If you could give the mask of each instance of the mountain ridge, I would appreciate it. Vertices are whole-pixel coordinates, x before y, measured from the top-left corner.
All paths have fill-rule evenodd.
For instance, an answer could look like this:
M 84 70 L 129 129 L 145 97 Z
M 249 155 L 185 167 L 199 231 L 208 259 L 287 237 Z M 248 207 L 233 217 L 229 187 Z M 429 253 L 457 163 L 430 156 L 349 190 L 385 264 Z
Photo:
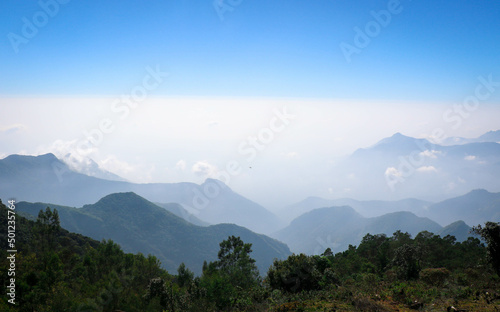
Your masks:
M 123 181 L 111 181 L 85 175 L 74 171 L 52 153 L 36 156 L 12 155 L 0 160 L 0 198 L 16 198 L 20 200 L 31 202 L 48 202 L 66 206 L 81 206 L 98 200 L 109 194 L 123 192 L 133 192 L 153 202 L 165 202 L 178 203 L 203 221 L 210 223 L 234 223 L 260 233 L 267 233 L 277 230 L 281 225 L 280 220 L 272 213 L 260 205 L 233 191 L 221 181 L 208 179 L 201 185 L 189 182 L 171 183 L 155 183 L 139 184 Z
M 358 245 L 363 237 L 367 234 L 384 234 L 389 236 L 398 230 L 409 233 L 414 236 L 423 231 L 428 231 L 437 234 L 457 234 L 457 239 L 463 240 L 470 235 L 466 235 L 462 224 L 452 225 L 445 229 L 436 222 L 426 217 L 419 217 L 410 212 L 402 211 L 385 214 L 381 216 L 368 218 L 362 216 L 349 206 L 323 207 L 305 213 L 295 219 L 285 228 L 272 234 L 272 236 L 286 243 L 294 253 L 320 254 L 329 248 L 335 253 L 346 250 L 349 245 Z
M 124 251 L 133 252 L 151 253 L 158 257 L 166 269 L 171 272 L 175 271 L 182 261 L 195 272 L 199 274 L 204 260 L 211 261 L 216 260 L 220 242 L 231 235 L 240 236 L 245 242 L 253 244 L 253 256 L 259 268 L 264 273 L 271 264 L 274 258 L 284 259 L 291 253 L 286 245 L 264 235 L 255 233 L 245 228 L 233 224 L 215 225 L 204 227 L 194 225 L 132 192 L 108 194 L 95 203 L 86 205 L 81 208 L 76 208 L 40 203 L 17 202 L 17 210 L 37 216 L 39 210 L 49 206 L 58 210 L 62 227 L 70 231 L 88 236 L 98 240 L 111 239 L 122 246 Z
M 393 200 L 398 200 L 406 198 L 417 198 L 428 201 L 436 202 L 468 192 L 472 189 L 481 188 L 496 190 L 500 190 L 500 180 L 496 177 L 500 176 L 500 144 L 493 142 L 474 142 L 458 145 L 440 145 L 425 139 L 413 138 L 397 133 L 390 137 L 382 139 L 370 147 L 358 149 L 349 156 L 337 163 L 330 171 L 331 178 L 329 188 L 331 196 L 339 198 L 347 197 L 360 199 Z

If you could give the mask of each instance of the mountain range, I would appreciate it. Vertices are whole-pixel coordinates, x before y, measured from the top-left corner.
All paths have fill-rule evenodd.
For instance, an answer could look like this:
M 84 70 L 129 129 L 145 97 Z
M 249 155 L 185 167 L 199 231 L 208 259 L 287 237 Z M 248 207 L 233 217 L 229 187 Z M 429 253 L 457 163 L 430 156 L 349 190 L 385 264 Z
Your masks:
M 443 140 L 442 145 L 458 145 L 470 143 L 491 142 L 495 142 L 500 143 L 500 130 L 496 130 L 498 131 L 490 131 L 476 138 L 451 137 L 447 138 Z
M 352 208 L 347 206 L 314 209 L 293 220 L 289 226 L 271 235 L 286 243 L 293 253 L 320 254 L 329 248 L 335 253 L 340 252 L 347 249 L 349 245 L 358 245 L 366 234 L 384 234 L 390 236 L 397 231 L 407 232 L 414 237 L 423 230 L 442 236 L 451 235 L 456 237 L 458 241 L 464 241 L 469 235 L 470 227 L 461 220 L 443 228 L 437 223 L 428 218 L 418 217 L 412 213 L 403 211 L 390 213 L 377 217 L 366 218 L 362 216 Z
M 219 247 L 219 243 L 231 235 L 238 236 L 246 243 L 252 243 L 253 255 L 260 272 L 266 272 L 274 259 L 284 259 L 291 253 L 286 245 L 264 235 L 255 233 L 245 228 L 232 224 L 222 224 L 207 226 L 198 226 L 188 222 L 163 208 L 159 207 L 134 193 L 133 192 L 112 194 L 104 197 L 94 204 L 86 205 L 81 208 L 75 208 L 45 203 L 38 203 L 18 202 L 16 208 L 20 212 L 37 216 L 39 211 L 49 206 L 53 209 L 57 209 L 60 217 L 61 226 L 71 232 L 82 234 L 98 240 L 111 239 L 120 245 L 125 252 L 152 254 L 159 258 L 163 265 L 169 272 L 174 272 L 183 261 L 193 272 L 200 274 L 203 262 L 216 260 Z
M 171 272 L 182 262 L 199 274 L 203 260 L 215 260 L 219 243 L 230 235 L 240 236 L 244 241 L 253 243 L 255 257 L 261 271 L 266 271 L 273 259 L 286 257 L 291 251 L 312 254 L 322 253 L 328 247 L 337 252 L 359 243 L 366 233 L 391 235 L 398 230 L 416 235 L 421 231 L 427 231 L 444 236 L 453 234 L 460 242 L 469 236 L 470 227 L 488 221 L 500 222 L 500 193 L 489 192 L 500 190 L 500 145 L 498 141 L 499 131 L 493 131 L 475 139 L 451 139 L 439 145 L 424 139 L 413 138 L 397 133 L 367 148 L 359 149 L 340 163 L 331 173 L 332 197 L 338 195 L 338 199 L 311 197 L 282 209 L 275 214 L 253 201 L 235 192 L 219 180 L 209 179 L 200 184 L 186 182 L 176 183 L 132 183 L 102 169 L 93 161 L 86 162 L 85 168 L 70 164 L 71 156 L 59 159 L 52 154 L 36 156 L 11 155 L 0 160 L 0 198 L 19 200 L 19 212 L 35 218 L 39 210 L 48 206 L 59 209 L 62 226 L 70 231 L 83 234 L 99 240 L 110 238 L 120 244 L 125 251 L 151 253 L 157 256 Z M 274 239 L 256 233 L 271 235 Z
M 462 220 L 471 225 L 476 225 L 484 223 L 488 221 L 496 222 L 500 222 L 500 193 L 491 193 L 482 189 L 478 189 L 461 196 L 445 200 L 430 206 L 425 215 L 443 225 L 459 220 Z
M 500 191 L 500 145 L 497 140 L 498 131 L 491 134 L 487 134 L 479 138 L 475 142 L 456 145 L 441 145 L 433 143 L 426 139 L 419 139 L 410 137 L 397 133 L 390 137 L 382 140 L 370 147 L 356 150 L 353 154 L 338 163 L 330 174 L 331 192 L 332 196 L 340 198 L 352 198 L 372 200 L 398 200 L 408 198 L 418 198 L 423 200 L 435 202 L 464 194 L 474 189 L 484 189 L 492 191 Z
M 394 201 L 383 201 L 379 200 L 361 201 L 348 198 L 336 199 L 327 199 L 319 197 L 309 197 L 294 204 L 286 206 L 277 212 L 278 216 L 288 223 L 300 215 L 317 208 L 337 206 L 350 206 L 363 216 L 368 217 L 374 217 L 393 212 L 404 211 L 409 211 L 419 216 L 424 211 L 432 204 L 431 202 L 414 199 L 406 199 Z
M 348 206 L 352 208 L 363 217 L 377 217 L 388 213 L 401 212 L 403 211 L 410 212 L 420 217 L 425 217 L 437 222 L 442 226 L 461 220 L 470 225 L 477 225 L 489 221 L 500 222 L 500 193 L 492 193 L 482 189 L 479 189 L 468 192 L 467 194 L 445 200 L 437 203 L 433 203 L 416 199 L 407 199 L 396 201 L 361 201 L 350 199 L 326 199 L 318 197 L 309 197 L 297 203 L 287 206 L 277 213 L 282 218 L 289 223 L 292 220 L 306 213 L 319 208 L 337 206 Z
M 0 160 L 0 198 L 16 198 L 23 201 L 34 202 L 44 202 L 67 206 L 77 207 L 94 202 L 109 194 L 121 192 L 133 192 L 153 202 L 164 203 L 178 203 L 189 213 L 202 220 L 211 224 L 224 223 L 234 223 L 259 233 L 269 233 L 275 231 L 282 226 L 282 222 L 272 213 L 260 205 L 234 192 L 222 182 L 212 179 L 208 179 L 201 185 L 186 182 L 178 183 L 157 183 L 139 184 L 122 181 L 106 180 L 86 175 L 72 170 L 68 165 L 51 154 L 36 156 L 12 155 Z

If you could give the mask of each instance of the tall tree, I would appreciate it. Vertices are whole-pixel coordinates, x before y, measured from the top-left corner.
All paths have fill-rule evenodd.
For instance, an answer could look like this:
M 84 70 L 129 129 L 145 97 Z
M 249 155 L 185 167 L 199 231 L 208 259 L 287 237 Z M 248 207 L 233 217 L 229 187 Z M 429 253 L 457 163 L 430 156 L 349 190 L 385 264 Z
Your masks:
M 243 242 L 239 237 L 229 236 L 227 240 L 222 241 L 220 244 L 220 250 L 218 254 L 218 260 L 216 263 L 217 268 L 225 275 L 228 275 L 234 286 L 245 288 L 252 286 L 258 283 L 259 272 L 255 264 L 255 260 L 250 257 L 251 249 L 252 244 Z
M 471 232 L 475 233 L 479 235 L 486 241 L 487 245 L 487 249 L 489 260 L 497 274 L 500 275 L 500 223 L 490 222 L 486 222 L 484 228 L 480 225 L 476 226 L 472 228 Z

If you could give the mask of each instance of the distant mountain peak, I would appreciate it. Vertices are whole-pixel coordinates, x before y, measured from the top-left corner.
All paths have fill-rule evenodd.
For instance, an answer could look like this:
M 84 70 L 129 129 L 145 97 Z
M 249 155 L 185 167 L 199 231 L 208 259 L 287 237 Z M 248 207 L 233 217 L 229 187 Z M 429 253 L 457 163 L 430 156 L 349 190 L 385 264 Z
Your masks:
M 435 144 L 432 143 L 426 139 L 415 138 L 404 135 L 398 132 L 389 137 L 385 138 L 379 141 L 375 144 L 367 148 L 361 148 L 357 150 L 353 153 L 353 156 L 360 156 L 373 151 L 380 152 L 394 152 L 398 153 L 402 152 L 405 154 L 415 150 L 434 149 Z
M 493 142 L 498 143 L 500 140 L 500 130 L 495 130 L 497 131 L 490 131 L 484 134 L 477 138 L 477 141 L 484 142 Z
M 8 156 L 3 159 L 7 160 L 20 160 L 35 159 L 41 162 L 57 161 L 61 161 L 52 153 L 45 153 L 47 154 L 37 155 L 38 156 L 27 155 L 13 154 Z
M 488 198 L 495 197 L 500 194 L 498 193 L 492 193 L 485 189 L 473 189 L 468 193 L 460 197 L 482 198 Z
M 455 226 L 459 227 L 457 226 L 468 226 L 463 220 L 459 220 L 457 221 L 456 221 L 448 225 L 447 227 Z
M 483 135 L 492 134 L 500 134 L 500 130 L 491 130 L 486 133 Z
M 89 206 L 92 211 L 109 212 L 111 208 L 113 212 L 117 214 L 126 213 L 132 212 L 134 214 L 138 213 L 138 208 L 143 212 L 147 211 L 150 212 L 155 210 L 155 208 L 161 209 L 146 199 L 140 196 L 133 192 L 121 192 L 119 193 L 113 193 L 105 196 L 92 205 L 86 205 L 82 208 L 89 208 Z
M 44 154 L 36 156 L 37 157 L 41 159 L 48 160 L 58 161 L 59 159 L 52 153 L 47 153 L 45 154 Z
M 96 162 L 90 158 L 82 158 L 73 156 L 71 153 L 68 153 L 61 157 L 61 158 L 64 163 L 74 171 L 80 173 L 90 176 L 106 180 L 119 181 L 125 181 L 127 180 L 115 174 L 104 169 Z
M 374 147 L 382 145 L 393 144 L 409 143 L 413 143 L 419 141 L 428 141 L 425 139 L 419 139 L 411 137 L 404 135 L 399 132 L 398 132 L 391 136 L 392 137 L 385 138 L 381 140 L 377 143 L 374 146 Z
M 200 185 L 205 186 L 216 183 L 215 184 L 222 188 L 229 189 L 229 188 L 225 183 L 220 180 L 212 178 L 208 178 Z
M 110 201 L 114 201 L 118 199 L 121 200 L 127 200 L 128 202 L 137 201 L 147 201 L 146 199 L 140 196 L 133 192 L 116 192 L 118 193 L 113 193 L 105 196 L 100 199 L 96 204 L 99 203 L 105 203 Z
M 496 143 L 500 143 L 500 130 L 491 130 L 478 137 L 474 138 L 454 137 L 450 137 L 446 138 L 443 142 L 444 145 L 463 145 L 469 143 L 483 143 L 487 142 Z
M 470 191 L 469 194 L 489 194 L 492 193 L 484 189 L 474 189 Z
M 35 156 L 29 155 L 24 155 L 14 154 L 6 157 L 1 161 L 15 167 L 24 168 L 28 170 L 33 170 L 41 168 L 52 171 L 55 167 L 58 170 L 63 170 L 69 168 L 66 164 L 51 153 L 44 154 Z

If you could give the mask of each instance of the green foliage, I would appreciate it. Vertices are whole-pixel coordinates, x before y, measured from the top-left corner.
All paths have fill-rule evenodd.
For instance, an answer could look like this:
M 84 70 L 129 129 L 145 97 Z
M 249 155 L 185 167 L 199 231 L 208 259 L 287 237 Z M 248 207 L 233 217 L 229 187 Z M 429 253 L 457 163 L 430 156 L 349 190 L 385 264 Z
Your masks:
M 320 289 L 324 271 L 328 268 L 320 257 L 307 256 L 303 254 L 291 255 L 285 260 L 275 260 L 268 272 L 267 277 L 267 281 L 272 289 L 277 289 L 294 293 L 311 290 L 315 290 Z M 333 275 L 329 270 L 324 277 L 333 281 L 335 277 Z M 325 259 L 326 264 L 329 261 Z
M 51 208 L 57 208 L 61 226 L 69 231 L 80 233 L 98 240 L 108 238 L 119 244 L 125 250 L 153 254 L 161 261 L 164 268 L 170 272 L 174 273 L 182 262 L 196 274 L 201 275 L 201 262 L 216 260 L 219 249 L 219 243 L 231 235 L 238 236 L 248 243 L 252 243 L 253 257 L 258 268 L 263 272 L 272 264 L 272 258 L 284 259 L 290 254 L 288 247 L 284 244 L 268 237 L 254 233 L 247 229 L 233 224 L 222 224 L 206 227 L 196 226 L 160 207 L 133 193 L 129 192 L 112 194 L 104 197 L 96 203 L 78 208 L 52 205 Z M 17 206 L 17 210 L 36 217 L 41 209 L 46 210 L 46 204 L 21 202 Z
M 186 267 L 184 263 L 181 263 L 181 264 L 177 270 L 178 275 L 177 276 L 177 283 L 178 283 L 180 287 L 189 286 L 190 286 L 193 281 L 194 277 L 194 273 L 187 268 Z
M 409 234 L 398 231 L 391 236 L 366 234 L 358 247 L 354 246 L 334 255 L 328 248 L 321 256 L 293 255 L 284 260 L 275 260 L 268 271 L 263 283 L 260 279 L 254 260 L 250 255 L 253 248 L 239 237 L 231 236 L 221 242 L 217 261 L 202 262 L 202 276 L 197 276 L 182 263 L 177 270 L 177 276 L 172 276 L 162 269 L 159 259 L 154 255 L 126 254 L 112 239 L 100 242 L 63 230 L 59 224 L 59 210 L 47 208 L 40 212 L 36 223 L 16 215 L 16 247 L 18 251 L 16 258 L 16 296 L 19 305 L 13 306 L 0 299 L 0 311 L 222 311 L 369 311 L 422 310 L 443 311 L 452 305 L 471 311 L 495 311 L 500 302 L 500 280 L 487 260 L 493 264 L 497 250 L 498 224 L 490 223 L 475 229 L 487 243 L 487 248 L 475 237 L 460 243 L 451 236 L 441 237 L 428 232 L 421 232 L 413 239 Z M 5 250 L 0 250 L 0 281 L 4 287 L 8 284 L 6 270 L 8 266 Z M 0 244 L 6 244 L 6 207 L 0 203 Z
M 151 278 L 158 277 L 168 280 L 174 279 L 162 269 L 157 258 L 152 256 L 125 254 L 117 244 L 110 240 L 101 242 L 76 234 L 70 233 L 60 227 L 58 211 L 49 207 L 39 212 L 36 222 L 28 220 L 16 214 L 16 247 L 18 251 L 16 255 L 16 306 L 3 309 L 4 304 L 0 302 L 0 311 L 112 311 L 116 310 L 133 311 L 161 311 L 159 303 L 148 304 L 143 297 L 146 291 Z M 7 266 L 6 250 L 0 250 L 0 283 L 7 286 L 8 277 L 5 273 Z M 6 226 L 7 209 L 0 201 L 0 217 L 1 233 L 7 233 Z M 0 244 L 5 246 L 7 242 L 5 236 L 0 235 Z
M 425 268 L 427 269 L 423 269 L 420 273 L 420 279 L 426 283 L 432 286 L 442 286 L 450 276 L 450 271 L 445 268 Z
M 210 302 L 215 303 L 216 307 L 223 310 L 232 307 L 249 305 L 254 300 L 248 294 L 249 290 L 260 288 L 259 274 L 254 260 L 250 256 L 252 244 L 244 243 L 240 237 L 230 236 L 220 243 L 220 248 L 217 261 L 208 263 L 203 262 L 203 273 L 199 283 L 198 289 L 192 289 L 191 292 L 201 293 L 204 298 Z M 180 270 L 178 279 L 184 279 L 180 277 L 182 270 Z
M 253 251 L 251 248 L 252 244 L 245 244 L 239 237 L 229 236 L 227 240 L 222 241 L 220 244 L 220 250 L 218 253 L 218 261 L 215 263 L 218 270 L 230 280 L 232 285 L 236 287 L 246 288 L 254 286 L 258 283 L 259 272 L 255 264 L 255 260 L 251 258 L 249 254 Z
M 404 245 L 396 249 L 394 258 L 392 262 L 397 268 L 398 278 L 406 280 L 417 279 L 421 268 L 420 262 L 421 258 L 421 252 L 420 247 L 408 244 L 404 244 Z
M 490 222 L 486 222 L 485 226 L 483 227 L 480 225 L 473 227 L 472 231 L 480 236 L 486 241 L 487 245 L 488 254 L 489 260 L 497 274 L 500 275 L 500 223 Z
M 271 289 L 270 300 L 278 310 L 301 309 L 308 311 L 320 310 L 317 305 L 305 304 L 308 300 L 327 302 L 331 300 L 335 302 L 350 302 L 349 306 L 343 306 L 341 310 L 352 311 L 390 311 L 394 310 L 390 304 L 386 305 L 384 301 L 393 300 L 411 309 L 418 309 L 431 304 L 442 306 L 448 302 L 445 298 L 460 298 L 460 300 L 469 300 L 474 288 L 477 293 L 488 288 L 498 286 L 498 281 L 491 277 L 491 273 L 485 265 L 486 249 L 477 238 L 471 238 L 459 244 L 453 236 L 440 237 L 429 232 L 421 232 L 414 239 L 407 233 L 397 231 L 392 236 L 367 234 L 362 240 L 359 247 L 351 246 L 343 252 L 333 255 L 329 249 L 320 256 L 292 255 L 288 259 L 274 262 L 266 278 L 267 284 Z M 489 311 L 477 301 L 478 310 Z

